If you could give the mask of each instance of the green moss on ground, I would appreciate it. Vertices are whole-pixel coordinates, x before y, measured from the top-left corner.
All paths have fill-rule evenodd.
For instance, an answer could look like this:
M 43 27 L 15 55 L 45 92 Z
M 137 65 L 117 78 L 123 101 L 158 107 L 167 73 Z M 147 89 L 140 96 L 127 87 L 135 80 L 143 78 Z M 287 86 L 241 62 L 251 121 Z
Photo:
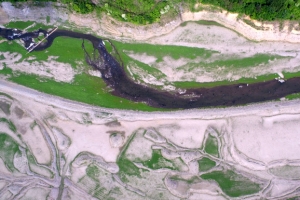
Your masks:
M 120 52 L 121 53 L 131 52 L 138 54 L 146 53 L 147 55 L 156 57 L 157 58 L 156 62 L 164 61 L 163 60 L 164 56 L 169 56 L 176 60 L 182 58 L 192 59 L 196 59 L 198 57 L 205 58 L 209 58 L 212 54 L 217 53 L 219 52 L 215 51 L 209 50 L 203 48 L 189 47 L 182 46 L 168 45 L 158 45 L 142 43 L 125 43 L 121 42 L 113 41 L 113 43 Z M 126 58 L 125 61 L 126 63 Z
M 127 177 L 130 176 L 136 176 L 141 177 L 140 170 L 136 165 L 125 156 L 127 150 L 129 146 L 133 140 L 137 133 L 135 131 L 135 133 L 131 135 L 127 142 L 124 146 L 117 159 L 117 162 L 116 162 L 119 167 L 119 171 L 118 174 L 120 178 L 123 182 L 127 182 L 129 181 Z
M 7 28 L 15 28 L 20 29 L 22 30 L 26 28 L 29 27 L 26 31 L 33 31 L 41 28 L 42 29 L 53 29 L 54 27 L 50 25 L 46 25 L 41 23 L 37 23 L 32 21 L 12 21 L 4 25 Z M 32 24 L 33 26 L 31 27 L 28 26 L 31 26 Z
M 222 171 L 215 171 L 207 174 L 201 175 L 201 179 L 202 178 L 206 180 L 213 180 L 217 182 L 224 193 L 231 197 L 238 197 L 246 195 L 254 194 L 260 191 L 260 185 L 251 181 L 251 180 L 243 176 L 232 171 L 229 170 L 224 172 Z
M 213 137 L 214 136 L 209 135 L 205 143 L 205 149 L 204 147 L 205 152 L 211 155 L 218 157 L 219 155 L 218 146 L 218 142 L 217 138 Z
M 163 157 L 160 150 L 153 150 L 152 153 L 152 158 L 150 160 L 146 161 L 143 162 L 143 165 L 146 166 L 151 169 L 160 169 L 164 168 L 174 170 L 176 170 L 176 167 L 172 161 L 167 159 Z
M 16 171 L 13 161 L 14 160 L 14 156 L 17 152 L 20 153 L 19 146 L 18 144 L 12 137 L 5 133 L 1 133 L 0 131 L 0 156 L 3 161 L 8 169 L 13 172 Z
M 203 158 L 199 160 L 198 161 L 199 167 L 199 171 L 202 172 L 207 171 L 211 169 L 216 166 L 216 162 L 206 157 Z
M 96 165 L 95 164 L 91 164 L 86 168 L 86 172 L 87 176 L 96 181 L 97 181 L 97 180 L 99 176 L 100 171 Z
M 39 91 L 58 96 L 68 99 L 85 103 L 97 106 L 111 108 L 126 109 L 139 110 L 150 111 L 161 110 L 159 109 L 153 108 L 143 103 L 136 103 L 123 98 L 112 95 L 104 82 L 101 78 L 97 77 L 91 76 L 85 73 L 76 75 L 72 83 L 67 83 L 57 82 L 51 79 L 46 79 L 35 75 L 25 74 L 20 74 L 9 79 L 10 80 L 16 83 L 35 89 Z

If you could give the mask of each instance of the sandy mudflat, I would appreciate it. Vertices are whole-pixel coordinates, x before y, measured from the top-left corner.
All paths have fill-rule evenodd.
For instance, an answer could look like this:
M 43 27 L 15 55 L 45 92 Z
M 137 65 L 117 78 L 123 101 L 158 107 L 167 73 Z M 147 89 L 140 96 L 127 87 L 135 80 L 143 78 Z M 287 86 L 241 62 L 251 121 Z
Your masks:
M 28 111 L 35 119 L 46 119 L 49 127 L 58 127 L 69 137 L 72 142 L 66 152 L 66 162 L 70 163 L 79 152 L 87 151 L 102 157 L 108 162 L 115 162 L 121 150 L 111 143 L 110 133 L 114 132 L 123 133 L 124 141 L 119 144 L 124 144 L 136 130 L 142 128 L 146 129 L 153 128 L 169 141 L 179 146 L 191 149 L 200 148 L 206 136 L 208 130 L 212 128 L 220 133 L 222 144 L 221 149 L 222 159 L 226 162 L 235 163 L 236 168 L 254 174 L 256 170 L 265 171 L 270 168 L 279 167 L 291 163 L 295 166 L 299 165 L 300 156 L 294 152 L 300 151 L 299 141 L 295 139 L 299 136 L 300 108 L 300 100 L 259 103 L 246 106 L 208 109 L 197 109 L 168 112 L 150 112 L 129 111 L 101 108 L 60 98 L 42 93 L 31 89 L 1 80 L 0 85 L 0 91 L 10 95 L 18 101 L 21 108 Z M 271 175 L 262 172 L 257 176 L 269 179 Z M 106 124 L 117 120 L 120 124 L 116 126 L 107 126 Z M 144 147 L 136 146 L 136 152 L 142 152 Z M 33 152 L 39 157 L 40 148 Z M 40 158 L 41 162 L 46 161 Z
M 2 57 L 6 58 L 0 61 L 0 65 L 2 68 L 4 64 L 9 68 L 15 71 L 21 72 L 29 74 L 33 74 L 37 75 L 41 77 L 51 78 L 58 82 L 71 82 L 76 74 L 79 73 L 80 71 L 76 73 L 76 69 L 75 71 L 70 64 L 58 62 L 56 61 L 57 57 L 53 56 L 49 56 L 47 60 L 48 61 L 37 61 L 34 56 L 29 57 L 29 58 L 22 61 L 20 61 L 23 55 L 16 53 L 4 52 L 0 52 L 0 56 L 4 56 Z M 80 68 L 80 65 L 78 65 L 78 68 Z M 22 48 L 21 45 L 20 48 Z

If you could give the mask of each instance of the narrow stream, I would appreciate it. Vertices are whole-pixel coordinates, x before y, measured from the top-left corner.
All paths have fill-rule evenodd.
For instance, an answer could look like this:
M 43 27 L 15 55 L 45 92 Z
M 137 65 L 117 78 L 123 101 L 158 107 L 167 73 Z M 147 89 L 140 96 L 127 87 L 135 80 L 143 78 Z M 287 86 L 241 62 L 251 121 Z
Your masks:
M 65 30 L 58 29 L 45 40 L 45 42 L 36 47 L 33 51 L 41 51 L 51 46 L 55 38 L 60 37 L 71 37 L 90 41 L 98 55 L 91 57 L 85 50 L 86 61 L 94 68 L 100 71 L 103 79 L 107 85 L 114 89 L 111 94 L 118 96 L 137 102 L 145 102 L 150 106 L 162 108 L 183 109 L 217 106 L 226 106 L 241 105 L 255 102 L 259 102 L 277 99 L 287 95 L 300 92 L 300 77 L 288 79 L 283 84 L 276 80 L 250 84 L 238 84 L 214 87 L 212 88 L 205 88 L 187 89 L 184 94 L 166 92 L 135 83 L 125 72 L 123 67 L 112 55 L 108 53 L 101 39 L 92 35 Z M 37 38 L 41 32 L 45 36 L 49 33 L 41 28 L 40 30 L 23 34 L 22 31 L 15 29 L 0 29 L 0 35 L 8 40 L 21 39 L 24 41 L 25 47 L 29 48 L 32 43 L 32 38 Z M 84 42 L 82 46 L 84 50 Z

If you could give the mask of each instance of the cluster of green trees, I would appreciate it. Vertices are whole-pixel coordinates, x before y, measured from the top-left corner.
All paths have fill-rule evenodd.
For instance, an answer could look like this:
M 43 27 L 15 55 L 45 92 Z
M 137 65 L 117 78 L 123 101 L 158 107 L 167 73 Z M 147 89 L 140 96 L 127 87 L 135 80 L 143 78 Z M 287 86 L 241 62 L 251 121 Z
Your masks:
M 151 23 L 155 22 L 159 20 L 163 12 L 167 8 L 168 2 L 165 0 L 158 1 L 152 0 L 117 0 L 113 1 L 105 1 L 102 3 L 101 10 L 114 17 L 120 20 L 134 22 L 140 24 L 144 24 Z
M 71 9 L 77 12 L 82 14 L 86 14 L 92 12 L 96 7 L 96 5 L 91 2 L 93 1 L 89 0 L 61 0 L 61 2 L 69 5 Z
M 202 3 L 215 5 L 223 8 L 229 11 L 234 12 L 245 14 L 249 16 L 254 19 L 271 21 L 274 20 L 300 20 L 300 0 L 200 0 Z
M 99 12 L 104 12 L 119 20 L 123 21 L 127 21 L 139 24 L 144 24 L 156 22 L 160 20 L 162 14 L 164 14 L 169 11 L 170 7 L 168 4 L 170 0 L 113 0 L 115 1 L 107 0 L 99 0 L 97 5 L 93 4 L 91 0 L 61 0 L 61 2 L 70 5 L 70 8 L 75 11 L 83 14 L 91 12 L 96 9 Z
M 41 2 L 55 2 L 58 0 L 0 0 L 0 2 L 10 2 L 14 3 L 21 2 L 28 2 L 37 4 Z

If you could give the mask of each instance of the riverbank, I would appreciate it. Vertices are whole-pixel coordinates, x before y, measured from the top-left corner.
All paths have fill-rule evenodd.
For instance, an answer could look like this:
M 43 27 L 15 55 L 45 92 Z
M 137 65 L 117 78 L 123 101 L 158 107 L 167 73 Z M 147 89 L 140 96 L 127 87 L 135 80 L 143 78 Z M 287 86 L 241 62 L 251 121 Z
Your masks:
M 180 15 L 164 24 L 155 23 L 150 25 L 140 26 L 124 22 L 120 22 L 106 15 L 105 15 L 99 20 L 95 14 L 88 15 L 90 17 L 83 17 L 83 15 L 71 14 L 69 16 L 70 21 L 79 26 L 91 28 L 94 31 L 100 35 L 103 35 L 117 39 L 128 39 L 136 41 L 146 41 L 154 37 L 162 36 L 171 32 L 183 23 L 190 21 L 201 21 L 199 20 L 213 21 L 217 22 L 226 27 L 237 32 L 250 40 L 261 41 L 270 41 L 300 43 L 300 26 L 298 22 L 283 21 L 271 22 L 262 22 L 250 19 L 248 16 L 243 16 L 220 9 L 218 10 L 211 10 L 209 6 L 201 5 L 204 9 L 199 12 L 192 12 L 186 11 L 181 13 Z
M 276 48 L 274 43 L 267 44 L 262 42 L 257 45 L 246 40 L 235 32 L 226 28 L 221 24 L 206 20 L 202 21 L 184 23 L 174 29 L 170 32 L 161 36 L 153 37 L 150 39 L 140 38 L 136 35 L 135 41 L 141 41 L 156 44 L 185 46 L 203 48 L 209 50 L 213 50 L 213 55 L 209 58 L 205 52 L 206 59 L 198 57 L 188 58 L 184 58 L 180 52 L 178 56 L 170 58 L 170 54 L 161 57 L 149 56 L 147 51 L 142 52 L 131 50 L 126 52 L 131 58 L 144 64 L 148 64 L 145 60 L 149 58 L 153 59 L 155 64 L 149 64 L 148 68 L 157 68 L 165 76 L 167 81 L 161 81 L 164 83 L 170 82 L 177 87 L 171 86 L 174 91 L 184 85 L 183 81 L 195 83 L 226 81 L 234 81 L 246 78 L 250 78 L 255 79 L 260 76 L 269 75 L 273 76 L 263 80 L 253 81 L 242 81 L 239 85 L 231 84 L 234 93 L 241 93 L 239 97 L 234 99 L 242 100 L 254 94 L 250 89 L 257 86 L 251 84 L 254 82 L 267 82 L 263 84 L 269 84 L 268 89 L 273 84 L 280 90 L 280 94 L 273 89 L 274 96 L 271 99 L 284 97 L 288 94 L 297 92 L 292 85 L 293 82 L 289 81 L 282 86 L 275 80 L 271 81 L 277 73 L 282 79 L 286 74 L 282 73 L 295 73 L 299 71 L 297 67 L 298 60 L 297 46 L 286 43 L 275 44 L 281 48 Z M 197 91 L 188 86 L 179 91 L 179 95 L 190 98 L 193 97 L 193 102 L 187 101 L 188 107 L 181 105 L 178 101 L 171 107 L 167 106 L 168 108 L 190 108 L 206 106 L 223 106 L 249 103 L 249 100 L 237 102 L 233 100 L 222 101 L 216 104 L 205 104 L 202 99 L 210 99 L 217 94 L 223 96 L 223 93 L 215 93 L 214 89 L 211 94 L 205 89 Z M 166 27 L 175 24 L 175 20 L 164 25 L 160 24 L 154 24 L 142 27 L 148 30 L 144 35 L 151 34 L 152 30 L 156 26 Z M 136 73 L 132 71 L 133 62 L 128 62 L 126 67 L 130 73 Z M 148 102 L 151 95 L 148 91 L 148 96 L 138 100 Z M 184 17 L 184 12 L 177 23 L 192 18 Z M 214 10 L 210 11 L 200 11 L 203 12 L 220 13 L 225 14 L 219 10 Z M 199 105 L 193 105 L 198 97 L 202 100 Z M 131 38 L 123 35 L 118 39 L 122 40 Z M 114 21 L 110 21 L 111 25 L 115 25 L 119 22 Z M 110 37 L 120 37 L 111 32 Z M 126 45 L 118 48 L 124 52 Z M 139 80 L 133 80 L 134 85 L 139 84 Z M 130 31 L 130 25 L 123 23 Z M 92 24 L 94 18 L 88 18 Z M 179 75 L 175 80 L 173 74 Z M 238 66 L 233 65 L 235 62 L 239 62 Z M 252 102 L 260 101 L 260 97 Z M 166 106 L 165 102 L 161 102 L 161 105 Z M 202 17 L 196 18 L 193 16 L 194 21 Z M 87 18 L 82 17 L 82 22 Z M 160 31 L 155 32 L 160 36 Z M 95 19 L 94 23 L 95 27 L 97 23 Z M 268 97 L 263 100 L 271 100 Z M 256 58 L 261 59 L 258 63 Z M 99 19 L 100 21 L 105 19 L 105 15 L 104 18 Z M 148 82 L 147 78 L 142 80 Z M 265 90 L 260 92 L 266 94 Z M 80 22 L 80 19 L 73 21 Z M 168 29 L 166 28 L 160 30 L 163 31 Z M 294 77 L 291 74 L 288 78 Z M 109 17 L 105 21 L 109 22 Z M 142 60 L 141 55 L 145 55 Z M 131 25 L 139 28 L 140 26 Z M 178 64 L 178 58 L 181 60 Z M 233 46 L 237 48 L 229 48 Z M 281 65 L 284 61 L 285 65 Z M 227 99 L 227 95 L 223 98 Z M 86 22 L 85 24 L 92 25 Z M 131 77 L 136 77 L 132 74 Z M 201 76 L 201 79 L 196 78 Z M 226 88 L 231 88 L 227 85 Z M 186 102 L 186 99 L 181 100 Z M 245 87 L 242 89 L 235 89 Z M 181 106 L 174 106 L 178 104 Z M 246 63 L 246 66 L 242 65 Z
M 209 21 L 214 21 L 219 23 L 223 26 L 237 32 L 250 40 L 261 41 L 277 41 L 295 43 L 300 43 L 300 26 L 299 22 L 286 21 L 266 22 L 262 22 L 250 19 L 248 16 L 244 16 L 229 12 L 222 9 L 200 4 L 196 7 L 203 10 L 198 12 L 183 11 L 175 18 L 164 20 L 164 22 L 141 26 L 130 23 L 118 21 L 103 13 L 101 17 L 95 13 L 84 15 L 70 12 L 63 4 L 55 4 L 49 3 L 46 7 L 27 6 L 27 4 L 17 8 L 12 6 L 11 3 L 3 3 L 1 3 L 0 12 L 1 20 L 0 25 L 12 21 L 36 21 L 42 23 L 67 26 L 74 25 L 84 28 L 88 28 L 98 35 L 115 39 L 138 41 L 140 42 L 148 40 L 152 38 L 162 36 L 171 32 L 185 22 L 192 21 L 198 21 L 202 20 Z
M 285 83 L 275 80 L 268 81 L 250 84 L 237 84 L 215 87 L 209 89 L 205 88 L 200 88 L 186 89 L 185 92 L 171 93 L 154 89 L 134 82 L 132 78 L 127 76 L 123 66 L 114 59 L 107 51 L 105 45 L 101 39 L 91 35 L 65 30 L 58 30 L 48 36 L 47 41 L 44 45 L 35 48 L 35 50 L 44 50 L 50 46 L 56 37 L 69 37 L 88 40 L 93 44 L 93 46 L 98 53 L 98 59 L 96 62 L 92 59 L 87 60 L 90 65 L 101 72 L 102 78 L 105 82 L 107 87 L 113 88 L 112 94 L 135 102 L 145 102 L 150 106 L 159 108 L 178 109 L 188 109 L 192 108 L 226 106 L 242 105 L 250 103 L 278 99 L 290 94 L 299 93 L 300 91 L 298 87 L 300 80 L 298 77 L 291 78 Z M 38 33 L 29 32 L 25 34 L 14 36 L 10 29 L 3 29 L 2 37 L 6 38 L 19 39 L 33 41 L 32 39 L 38 37 Z M 40 29 L 39 32 L 45 33 L 45 30 Z

